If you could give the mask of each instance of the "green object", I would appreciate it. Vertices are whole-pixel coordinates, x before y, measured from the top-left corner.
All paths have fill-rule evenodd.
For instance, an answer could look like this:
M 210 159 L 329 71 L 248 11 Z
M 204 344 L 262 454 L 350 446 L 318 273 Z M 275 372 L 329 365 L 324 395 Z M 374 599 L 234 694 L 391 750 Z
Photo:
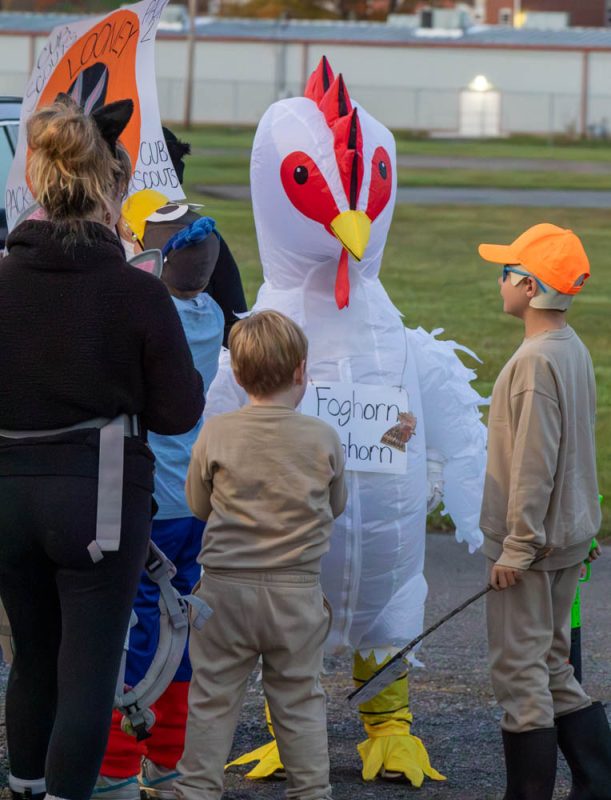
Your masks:
M 581 600 L 580 585 L 577 586 L 576 594 L 571 610 L 571 629 L 581 628 Z
M 575 599 L 571 609 L 571 629 L 581 628 L 581 601 L 580 588 L 579 584 L 589 582 L 591 575 L 591 563 L 586 561 L 585 565 L 586 569 L 584 575 L 579 578 L 579 583 L 577 587 Z M 594 538 L 591 544 L 590 551 L 598 547 L 598 542 L 596 538 Z M 604 497 L 599 494 L 599 502 L 602 504 Z
M 581 601 L 580 584 L 589 582 L 591 575 L 591 563 L 585 561 L 585 572 L 579 579 L 575 597 L 571 610 L 571 628 L 573 629 L 581 627 Z M 592 542 L 590 550 L 591 550 L 598 546 L 598 541 L 594 538 Z

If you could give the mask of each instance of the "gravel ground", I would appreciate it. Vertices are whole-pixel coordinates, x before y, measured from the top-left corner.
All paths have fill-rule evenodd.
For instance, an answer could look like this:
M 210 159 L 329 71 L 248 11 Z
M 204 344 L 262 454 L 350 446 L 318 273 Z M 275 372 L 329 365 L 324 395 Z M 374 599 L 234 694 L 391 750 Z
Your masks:
M 434 766 L 448 777 L 445 783 L 427 781 L 419 791 L 405 783 L 361 782 L 356 744 L 364 737 L 359 722 L 345 702 L 345 696 L 350 689 L 351 662 L 348 657 L 328 660 L 325 684 L 329 697 L 329 729 L 332 779 L 335 800 L 350 800 L 354 797 L 387 800 L 417 796 L 422 800 L 500 800 L 505 785 L 498 720 L 500 714 L 491 691 L 487 670 L 483 600 L 430 636 L 419 654 L 427 668 L 411 670 L 412 709 L 415 719 L 412 731 L 424 741 Z M 611 700 L 611 595 L 608 590 L 611 573 L 611 547 L 605 547 L 605 556 L 596 563 L 592 582 L 583 592 L 583 638 L 585 687 L 593 696 L 604 701 Z M 456 544 L 449 535 L 433 534 L 428 540 L 426 571 L 430 592 L 427 610 L 427 624 L 432 623 L 479 588 L 484 583 L 483 562 L 480 556 L 468 556 L 465 546 Z M 253 679 L 249 687 L 234 744 L 233 756 L 260 745 L 268 740 L 263 720 L 263 702 L 260 684 Z M 251 782 L 243 779 L 244 767 L 227 775 L 225 800 L 279 800 L 283 795 L 283 782 Z M 569 786 L 565 764 L 561 762 L 555 798 L 565 798 Z M 6 785 L 6 755 L 3 726 L 0 730 L 0 786 Z

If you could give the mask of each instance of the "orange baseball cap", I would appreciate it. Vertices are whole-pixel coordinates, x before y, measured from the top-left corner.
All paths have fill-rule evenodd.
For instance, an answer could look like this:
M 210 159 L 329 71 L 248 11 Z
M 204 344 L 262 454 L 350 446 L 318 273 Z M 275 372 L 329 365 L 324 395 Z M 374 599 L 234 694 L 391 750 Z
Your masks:
M 569 229 L 564 229 L 549 223 L 541 223 L 528 229 L 509 245 L 480 244 L 478 250 L 483 259 L 494 263 L 522 265 L 526 270 L 546 284 L 562 294 L 574 295 L 580 291 L 590 274 L 589 261 L 580 239 Z

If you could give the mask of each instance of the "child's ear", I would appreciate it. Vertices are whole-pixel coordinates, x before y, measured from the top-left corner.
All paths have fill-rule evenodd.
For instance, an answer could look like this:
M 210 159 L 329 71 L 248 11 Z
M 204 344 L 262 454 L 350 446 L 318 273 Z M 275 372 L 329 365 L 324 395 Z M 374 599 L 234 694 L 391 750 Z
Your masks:
M 300 386 L 304 384 L 305 381 L 306 363 L 304 359 L 296 368 L 294 374 L 294 380 L 295 384 Z
M 537 292 L 537 285 L 534 279 L 530 277 L 526 278 L 527 293 L 526 291 L 527 296 L 531 299 L 536 296 Z

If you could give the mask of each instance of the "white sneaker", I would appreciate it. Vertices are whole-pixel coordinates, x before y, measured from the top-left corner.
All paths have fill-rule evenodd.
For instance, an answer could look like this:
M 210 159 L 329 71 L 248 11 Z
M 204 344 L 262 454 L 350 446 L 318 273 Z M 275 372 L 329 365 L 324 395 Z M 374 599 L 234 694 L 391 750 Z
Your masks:
M 132 776 L 128 778 L 115 778 L 103 775 L 99 775 L 92 793 L 92 800 L 140 800 L 140 789 L 137 776 Z
M 143 796 L 153 800 L 175 800 L 173 788 L 174 780 L 180 776 L 178 772 L 156 764 L 147 758 L 143 758 L 141 766 L 141 771 L 139 776 L 140 788 Z

